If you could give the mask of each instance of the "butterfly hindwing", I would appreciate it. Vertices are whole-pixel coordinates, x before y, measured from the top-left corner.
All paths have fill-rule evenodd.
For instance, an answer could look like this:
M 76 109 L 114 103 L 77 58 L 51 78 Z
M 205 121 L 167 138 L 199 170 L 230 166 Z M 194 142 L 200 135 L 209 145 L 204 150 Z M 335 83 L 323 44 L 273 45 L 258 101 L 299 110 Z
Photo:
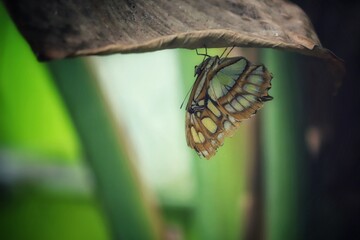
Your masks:
M 192 114 L 188 112 L 186 114 L 187 122 L 186 120 L 187 136 L 188 145 L 193 148 L 202 156 L 209 158 L 215 154 L 217 148 L 222 144 L 223 140 L 216 137 L 223 131 L 221 123 L 225 121 L 226 115 L 222 114 L 217 105 L 217 104 L 210 99 L 208 99 L 206 106 L 201 112 L 197 112 Z
M 250 65 L 239 78 L 234 86 L 230 89 L 228 91 L 226 95 L 218 99 L 219 104 L 223 107 L 228 114 L 234 116 L 239 122 L 250 117 L 259 109 L 263 106 L 263 102 L 272 98 L 268 95 L 268 91 L 271 86 L 270 80 L 271 81 L 272 76 L 263 65 Z

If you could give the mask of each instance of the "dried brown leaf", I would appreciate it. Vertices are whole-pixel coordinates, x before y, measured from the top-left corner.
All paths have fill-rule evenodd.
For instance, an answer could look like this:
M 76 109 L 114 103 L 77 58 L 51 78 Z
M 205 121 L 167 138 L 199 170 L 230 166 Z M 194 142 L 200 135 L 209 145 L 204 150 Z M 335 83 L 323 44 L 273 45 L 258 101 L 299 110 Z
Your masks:
M 186 48 L 191 49 L 205 47 L 224 47 L 228 46 L 249 47 L 262 47 L 293 51 L 326 59 L 339 69 L 343 69 L 342 61 L 327 49 L 323 48 L 306 14 L 297 6 L 292 3 L 281 0 L 200 0 L 194 1 L 156 0 L 120 1 L 105 0 L 101 1 L 95 0 L 40 0 L 36 1 L 20 0 L 7 0 L 5 2 L 18 27 L 25 37 L 40 60 L 57 59 L 83 55 L 140 52 L 144 52 L 170 48 Z

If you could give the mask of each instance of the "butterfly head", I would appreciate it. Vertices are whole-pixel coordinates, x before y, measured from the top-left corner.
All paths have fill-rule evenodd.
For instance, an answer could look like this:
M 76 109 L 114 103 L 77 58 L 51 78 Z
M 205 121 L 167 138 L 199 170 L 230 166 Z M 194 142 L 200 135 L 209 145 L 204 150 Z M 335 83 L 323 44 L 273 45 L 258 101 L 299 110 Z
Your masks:
M 209 57 L 205 59 L 200 63 L 201 64 L 195 66 L 194 77 L 197 76 L 201 75 L 201 73 L 207 68 L 208 64 L 210 68 L 211 67 L 210 64 L 211 66 L 216 58 L 217 57 Z
M 197 65 L 195 66 L 194 77 L 197 76 L 199 76 L 203 70 L 204 68 L 204 62 L 203 62 L 199 65 Z

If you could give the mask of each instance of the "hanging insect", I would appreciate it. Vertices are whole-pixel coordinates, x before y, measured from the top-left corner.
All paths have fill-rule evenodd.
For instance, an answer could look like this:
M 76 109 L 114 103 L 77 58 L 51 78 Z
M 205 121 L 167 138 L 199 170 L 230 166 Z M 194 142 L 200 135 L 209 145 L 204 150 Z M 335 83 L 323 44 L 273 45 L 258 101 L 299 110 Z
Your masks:
M 205 54 L 199 54 L 196 49 L 196 54 L 204 56 L 202 63 L 195 67 L 195 72 L 196 80 L 193 86 L 186 108 L 186 137 L 188 146 L 194 149 L 199 155 L 209 159 L 215 154 L 217 149 L 223 144 L 225 137 L 232 135 L 239 126 L 241 121 L 250 117 L 256 113 L 258 109 L 262 107 L 264 102 L 274 99 L 267 93 L 271 86 L 272 74 L 262 65 L 255 65 L 251 63 L 243 57 L 227 57 L 233 48 L 231 48 L 229 52 L 223 57 L 227 49 L 220 56 L 211 56 L 207 54 L 207 49 Z

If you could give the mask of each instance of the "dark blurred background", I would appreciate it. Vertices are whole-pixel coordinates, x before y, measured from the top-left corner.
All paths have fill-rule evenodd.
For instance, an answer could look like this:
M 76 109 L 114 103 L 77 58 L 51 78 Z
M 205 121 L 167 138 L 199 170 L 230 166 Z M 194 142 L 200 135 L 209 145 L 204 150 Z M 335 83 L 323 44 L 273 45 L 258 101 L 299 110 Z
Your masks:
M 323 133 L 322 146 L 317 155 L 309 156 L 306 165 L 308 175 L 307 196 L 306 229 L 307 235 L 302 239 L 360 239 L 360 233 L 360 175 L 360 100 L 359 95 L 360 83 L 359 79 L 360 61 L 360 1 L 326 1 L 296 0 L 295 2 L 308 14 L 324 47 L 330 49 L 345 62 L 347 72 L 341 86 L 334 97 L 329 97 L 328 92 L 332 90 L 328 80 L 332 78 L 317 69 L 324 67 L 315 60 L 308 58 L 302 59 L 303 69 L 306 77 L 305 81 L 305 117 L 307 126 L 316 128 Z M 314 79 L 323 80 L 319 82 Z

